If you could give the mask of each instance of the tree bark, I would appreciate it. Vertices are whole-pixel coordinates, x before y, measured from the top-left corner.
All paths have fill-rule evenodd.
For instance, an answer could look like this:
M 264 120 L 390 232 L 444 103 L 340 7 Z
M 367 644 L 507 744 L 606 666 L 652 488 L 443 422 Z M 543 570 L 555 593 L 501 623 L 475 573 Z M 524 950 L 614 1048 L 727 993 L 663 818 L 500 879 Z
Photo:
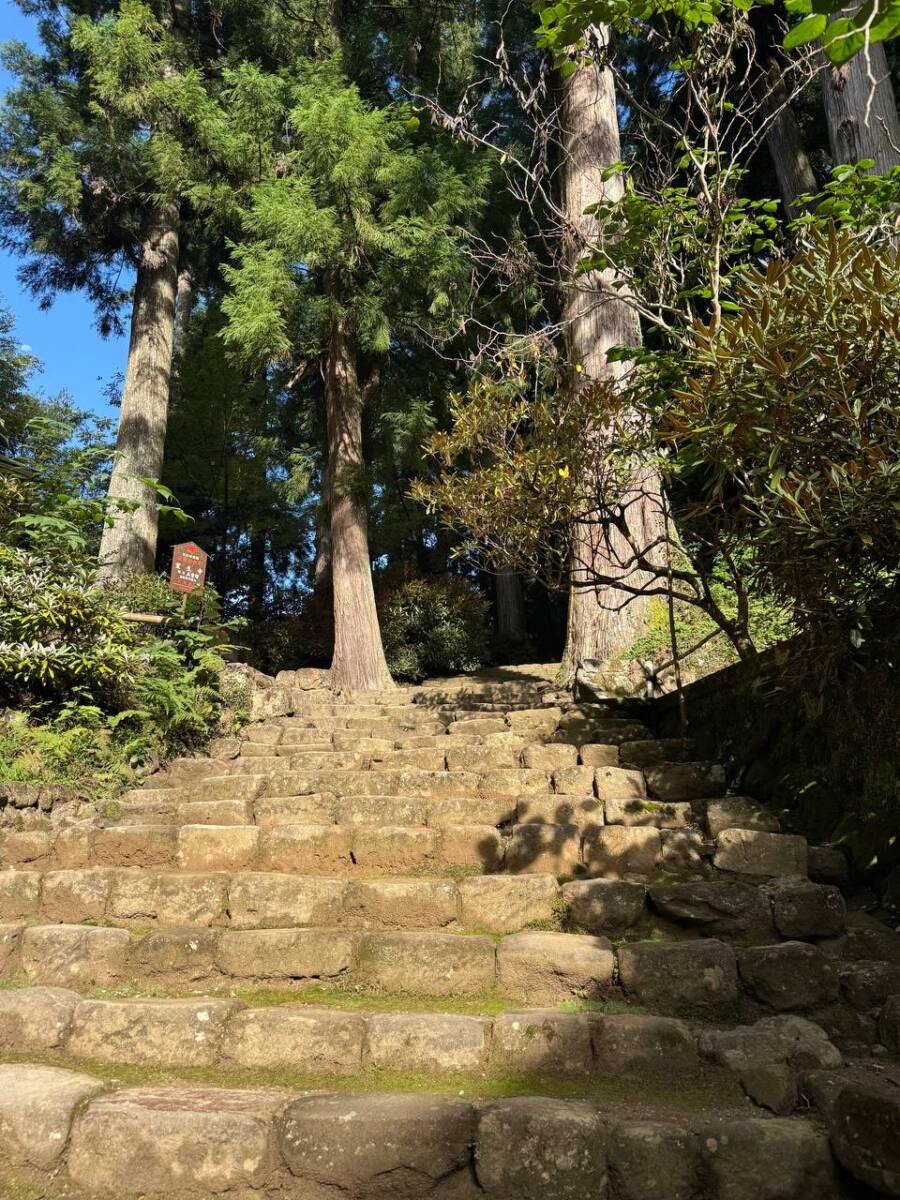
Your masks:
M 521 577 L 513 570 L 500 570 L 495 576 L 495 590 L 498 637 L 514 641 L 526 641 L 527 635 L 525 609 Z
M 178 272 L 175 306 L 175 316 L 173 350 L 174 359 L 179 363 L 183 356 L 193 308 L 194 286 L 193 272 L 190 267 L 185 266 Z
M 774 58 L 770 61 L 768 75 L 768 103 L 775 114 L 766 137 L 769 154 L 775 170 L 784 209 L 788 219 L 792 220 L 801 215 L 802 210 L 796 202 L 801 195 L 815 193 L 818 187 L 816 177 L 807 155 L 800 126 L 788 95 L 779 63 Z
M 162 472 L 173 356 L 173 336 L 179 248 L 176 210 L 169 206 L 153 210 L 149 216 L 135 283 L 128 358 L 113 468 L 107 496 L 139 504 L 133 512 L 111 513 L 111 521 L 103 530 L 99 554 L 98 579 L 107 584 L 117 583 L 132 573 L 150 573 L 154 570 L 158 529 L 157 493 L 152 488 L 139 481 L 139 477 L 158 480 Z
M 343 316 L 333 324 L 326 353 L 325 382 L 328 452 L 330 474 L 331 546 L 335 643 L 330 675 L 333 686 L 355 691 L 376 690 L 393 685 L 384 654 L 374 596 L 367 532 L 367 502 L 361 491 L 361 475 L 364 469 L 362 446 L 363 394 L 359 384 L 352 335 Z
M 883 173 L 900 164 L 900 122 L 883 44 L 872 44 L 838 68 L 824 59 L 822 69 L 822 82 L 824 105 L 833 160 L 835 164 L 854 163 L 864 159 L 873 159 L 875 173 Z M 839 16 L 850 15 L 856 11 L 856 5 L 840 11 Z
M 316 513 L 316 528 L 315 557 L 313 571 L 313 589 L 318 591 L 331 583 L 331 547 L 330 478 L 329 462 L 327 456 L 321 470 L 320 495 Z
M 561 116 L 562 168 L 562 205 L 569 233 L 563 318 L 569 362 L 575 372 L 573 386 L 583 388 L 602 380 L 622 381 L 626 364 L 608 361 L 607 355 L 612 346 L 640 344 L 638 317 L 621 292 L 611 290 L 614 274 L 611 270 L 577 275 L 576 269 L 587 248 L 598 243 L 595 217 L 585 214 L 586 207 L 602 200 L 617 200 L 624 189 L 619 175 L 605 180 L 602 171 L 621 157 L 615 88 L 611 71 L 588 61 L 565 81 Z M 597 573 L 617 578 L 627 574 L 632 585 L 638 578 L 623 565 L 630 553 L 619 534 L 604 531 L 598 523 L 577 522 L 572 538 L 572 572 L 566 642 L 560 680 L 570 685 L 580 662 L 588 658 L 607 664 L 632 643 L 646 621 L 649 600 L 630 597 L 610 586 L 591 586 Z M 636 530 L 651 527 L 658 518 L 651 496 L 635 501 L 631 511 Z M 591 30 L 591 40 L 607 41 L 605 29 Z M 586 430 L 586 437 L 603 439 L 603 430 Z M 586 480 L 586 490 L 598 481 Z

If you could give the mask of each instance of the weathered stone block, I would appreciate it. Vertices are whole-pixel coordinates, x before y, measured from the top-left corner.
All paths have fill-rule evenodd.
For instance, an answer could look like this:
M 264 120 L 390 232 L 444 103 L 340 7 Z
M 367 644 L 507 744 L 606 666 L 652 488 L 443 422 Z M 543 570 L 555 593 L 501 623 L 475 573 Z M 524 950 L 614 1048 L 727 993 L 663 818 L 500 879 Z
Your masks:
M 77 925 L 30 926 L 23 932 L 21 944 L 21 963 L 23 975 L 31 981 L 51 986 L 79 988 L 108 985 L 123 977 L 129 945 L 128 930 L 90 927 Z
M 818 949 L 805 943 L 791 941 L 773 946 L 752 947 L 742 951 L 739 957 L 740 974 L 744 986 L 761 1002 L 779 1010 L 805 1010 L 828 1004 L 837 998 L 839 990 L 838 974 L 834 967 Z
M 217 964 L 222 972 L 235 978 L 294 979 L 334 978 L 349 971 L 353 959 L 354 943 L 353 937 L 328 930 L 310 929 L 273 929 L 269 930 L 223 931 L 218 941 Z
M 869 1082 L 853 1081 L 841 1087 L 829 1125 L 835 1153 L 844 1167 L 856 1178 L 885 1195 L 900 1195 L 900 1088 L 873 1080 Z
M 569 1075 L 583 1075 L 592 1071 L 591 1035 L 587 1017 L 581 1014 L 563 1013 L 556 1010 L 529 1009 L 521 1012 L 508 1011 L 494 1018 L 491 1052 L 491 1068 L 502 1071 L 563 1073 Z
M 590 1104 L 535 1097 L 524 1097 L 490 1103 L 481 1110 L 475 1152 L 477 1177 L 486 1196 L 494 1200 L 549 1200 L 582 1200 L 606 1197 L 606 1129 Z
M 9 974 L 12 967 L 17 961 L 23 930 L 23 926 L 16 924 L 0 923 L 0 976 Z
M 590 933 L 613 937 L 635 926 L 644 915 L 647 889 L 643 883 L 614 880 L 587 880 L 568 883 L 562 887 L 562 896 L 568 907 L 568 916 L 574 924 Z
M 143 1064 L 159 1067 L 207 1067 L 216 1063 L 228 1019 L 243 1006 L 239 1002 L 230 1000 L 153 999 L 122 1001 L 81 1001 L 73 1017 L 67 1048 L 73 1057 L 107 1063 Z
M 446 828 L 450 826 L 475 825 L 484 825 L 495 826 L 516 821 L 516 799 L 510 796 L 490 797 L 461 797 L 433 798 L 427 801 L 421 814 L 423 823 L 435 828 Z
M 839 847 L 826 845 L 808 846 L 808 865 L 809 875 L 812 880 L 818 883 L 841 885 L 845 884 L 849 878 L 849 866 L 846 854 Z
M 40 910 L 41 876 L 34 872 L 8 869 L 0 872 L 0 920 L 7 922 L 33 918 L 37 916 Z
M 87 1076 L 53 1067 L 17 1065 L 0 1065 L 0 1156 L 6 1164 L 48 1171 L 55 1169 L 66 1147 L 73 1118 L 79 1106 L 102 1090 L 103 1084 Z
M 660 831 L 650 828 L 633 828 L 622 826 L 606 826 L 593 833 L 585 836 L 583 850 L 584 862 L 588 872 L 600 874 L 608 878 L 619 878 L 626 875 L 651 875 L 656 872 L 662 849 Z
M 490 1022 L 478 1017 L 436 1013 L 371 1014 L 367 1023 L 367 1043 L 368 1061 L 374 1066 L 393 1070 L 430 1071 L 475 1071 L 483 1066 L 490 1040 Z
M 150 931 L 146 936 L 136 938 L 129 944 L 125 978 L 140 979 L 156 985 L 162 982 L 172 985 L 192 985 L 213 975 L 218 945 L 219 930 L 211 929 L 166 929 Z
M 605 767 L 619 767 L 619 746 L 615 744 L 591 743 L 584 743 L 579 748 L 579 759 L 584 766 L 596 768 Z
M 622 743 L 619 749 L 620 759 L 623 765 L 641 768 L 685 761 L 689 759 L 692 746 L 690 741 L 678 738 L 666 738 L 662 739 L 640 739 Z
M 607 798 L 604 803 L 605 818 L 607 825 L 650 826 L 662 829 L 682 829 L 690 825 L 692 813 L 691 805 L 687 803 L 666 803 L 642 798 L 620 799 Z
M 40 1054 L 61 1048 L 65 1041 L 76 1006 L 81 999 L 77 993 L 69 990 L 49 987 L 34 987 L 0 991 L 0 1052 L 8 1054 Z
M 256 1009 L 243 1009 L 232 1016 L 222 1046 L 222 1061 L 228 1066 L 251 1069 L 317 1071 L 332 1074 L 351 1074 L 360 1071 L 366 1035 L 366 1021 L 361 1015 L 330 1008 L 286 1004 Z
M 675 874 L 687 874 L 699 871 L 703 868 L 711 848 L 697 829 L 692 828 L 664 829 L 660 830 L 661 848 L 659 864 L 661 870 Z
M 726 829 L 717 836 L 714 864 L 720 870 L 761 876 L 780 877 L 801 877 L 807 874 L 807 855 L 805 838 L 793 835 L 776 834 L 740 829 Z
M 2 839 L 2 861 L 5 865 L 46 864 L 53 852 L 54 840 L 49 831 L 37 829 L 24 830 L 7 832 Z
M 346 829 L 350 826 L 376 826 L 383 824 L 398 827 L 424 826 L 428 823 L 426 817 L 430 806 L 424 797 L 381 795 L 351 795 L 338 798 L 336 812 L 338 823 Z
M 581 866 L 581 830 L 576 826 L 531 824 L 514 826 L 511 834 L 506 843 L 505 865 L 509 873 L 540 873 L 558 876 L 573 874 Z
M 457 918 L 457 886 L 452 881 L 419 879 L 356 880 L 349 882 L 344 893 L 341 923 L 347 928 L 360 929 L 433 929 L 447 926 Z
M 459 904 L 459 924 L 466 929 L 477 929 L 495 933 L 515 932 L 532 922 L 550 920 L 560 891 L 556 879 L 551 875 L 532 874 L 515 877 L 500 875 L 473 876 L 460 881 L 458 888 Z
M 889 997 L 883 1007 L 879 1020 L 879 1035 L 881 1043 L 893 1054 L 900 1054 L 900 992 L 897 994 Z
M 772 929 L 771 911 L 766 897 L 756 885 L 728 880 L 685 880 L 651 885 L 649 892 L 650 904 L 664 917 L 715 935 L 741 937 L 750 934 L 764 934 Z
M 91 921 L 102 921 L 106 914 L 113 876 L 111 869 L 66 870 L 49 872 L 44 876 L 41 901 L 41 912 L 47 921 L 76 924 Z
M 284 825 L 329 825 L 335 822 L 338 803 L 337 797 L 330 793 L 314 793 L 293 797 L 272 797 L 256 799 L 253 806 L 257 826 L 264 830 Z
M 356 971 L 361 981 L 392 991 L 429 995 L 447 995 L 487 991 L 494 986 L 496 969 L 494 941 L 488 937 L 465 937 L 453 934 L 406 932 L 362 935 Z
M 400 826 L 383 825 L 354 827 L 350 832 L 350 841 L 352 860 L 362 871 L 407 872 L 437 862 L 440 842 L 440 836 L 437 830 L 421 826 Z
M 170 826 L 132 825 L 128 826 L 100 828 L 96 831 L 92 843 L 92 864 L 98 866 L 156 868 L 173 867 L 176 861 L 177 829 Z
M 608 1142 L 608 1166 L 616 1197 L 622 1200 L 693 1200 L 700 1195 L 700 1144 L 695 1133 L 678 1125 L 647 1121 L 633 1121 L 615 1125 L 610 1132 Z
M 900 994 L 900 965 L 886 962 L 861 960 L 841 966 L 839 970 L 840 985 L 843 996 L 859 1012 L 877 1012 L 890 997 Z
M 504 859 L 505 843 L 499 831 L 491 825 L 451 825 L 436 830 L 438 835 L 436 859 L 443 866 L 480 866 L 487 871 L 499 870 Z
M 838 887 L 817 884 L 803 880 L 771 884 L 766 890 L 771 903 L 774 926 L 783 937 L 799 939 L 836 936 L 843 932 L 846 918 L 846 906 Z
M 618 952 L 619 978 L 624 989 L 644 1005 L 665 1012 L 713 1009 L 733 1003 L 737 996 L 737 974 L 734 954 L 731 947 L 713 939 L 699 941 L 666 943 L 645 942 L 622 945 Z
M 463 1185 L 469 1167 L 476 1120 L 473 1107 L 462 1099 L 437 1096 L 381 1093 L 303 1096 L 288 1106 L 279 1121 L 280 1147 L 292 1175 L 356 1196 L 395 1198 L 405 1200 L 429 1195 L 440 1181 L 452 1193 L 453 1182 Z
M 519 769 L 520 763 L 520 754 L 517 749 L 500 747 L 468 747 L 449 749 L 446 754 L 447 768 L 451 771 L 474 771 L 487 772 Z M 440 755 L 440 751 L 428 752 Z
M 569 825 L 578 827 L 584 831 L 594 831 L 604 824 L 603 807 L 601 802 L 592 797 L 571 796 L 555 794 L 520 796 L 517 801 L 516 819 L 518 824 L 526 825 L 531 824 Z
M 530 1003 L 549 1003 L 565 998 L 573 993 L 594 997 L 603 996 L 611 987 L 614 962 L 611 946 L 607 938 L 585 935 L 532 931 L 524 931 L 507 937 L 499 944 L 497 956 L 499 986 L 505 995 L 523 997 Z
M 521 770 L 494 771 L 483 774 L 478 778 L 477 793 L 483 796 L 503 796 L 514 797 L 527 794 L 543 794 L 549 790 L 549 777 L 547 772 L 534 770 L 521 769 Z
M 592 1038 L 597 1072 L 606 1075 L 636 1075 L 641 1076 L 683 1071 L 690 1074 L 697 1070 L 699 1063 L 696 1037 L 684 1021 L 671 1018 L 645 1015 L 615 1015 L 592 1018 Z
M 553 771 L 553 789 L 556 794 L 583 797 L 589 797 L 593 795 L 594 769 L 587 766 L 580 766 L 576 765 Z
M 750 797 L 736 796 L 729 796 L 709 800 L 706 809 L 707 822 L 710 835 L 715 838 L 725 829 L 741 829 L 773 833 L 780 833 L 780 822 L 776 815 L 767 810 Z
M 114 920 L 142 925 L 152 921 L 169 926 L 208 926 L 223 922 L 226 904 L 226 880 L 224 876 L 211 874 L 165 873 L 156 874 L 137 870 L 122 869 L 114 871 L 107 914 Z
M 789 1198 L 814 1197 L 818 1200 L 835 1200 L 838 1194 L 834 1168 L 827 1138 L 809 1123 L 777 1118 L 769 1120 L 749 1119 L 736 1121 L 709 1129 L 700 1139 L 704 1166 L 711 1200 L 785 1200 Z
M 600 766 L 594 770 L 594 786 L 598 798 L 604 801 L 608 799 L 644 799 L 647 793 L 643 772 L 616 767 L 608 767 Z
M 706 762 L 681 762 L 647 767 L 644 772 L 647 788 L 650 794 L 661 800 L 671 802 L 696 800 L 721 795 L 725 787 L 725 773 L 721 764 Z
M 578 752 L 575 746 L 559 743 L 549 744 L 527 745 L 522 752 L 522 763 L 523 767 L 550 772 L 560 772 L 568 768 L 575 768 L 578 764 Z M 592 790 L 592 780 L 585 791 L 589 794 Z
M 94 1100 L 74 1123 L 68 1157 L 69 1176 L 77 1188 L 114 1195 L 208 1193 L 264 1187 L 278 1163 L 272 1119 L 289 1098 L 285 1093 L 267 1089 L 244 1090 L 160 1085 L 127 1089 Z
M 322 825 L 280 825 L 262 832 L 259 845 L 258 866 L 263 871 L 280 871 L 313 874 L 339 873 L 347 869 L 351 862 L 353 832 L 348 826 Z
M 202 872 L 242 870 L 252 866 L 257 853 L 260 831 L 256 826 L 230 826 L 186 825 L 178 830 L 177 863 L 182 870 Z
M 294 926 L 340 925 L 345 884 L 341 879 L 314 878 L 274 873 L 243 873 L 231 877 L 228 888 L 228 909 L 231 926 L 235 928 L 288 928 Z

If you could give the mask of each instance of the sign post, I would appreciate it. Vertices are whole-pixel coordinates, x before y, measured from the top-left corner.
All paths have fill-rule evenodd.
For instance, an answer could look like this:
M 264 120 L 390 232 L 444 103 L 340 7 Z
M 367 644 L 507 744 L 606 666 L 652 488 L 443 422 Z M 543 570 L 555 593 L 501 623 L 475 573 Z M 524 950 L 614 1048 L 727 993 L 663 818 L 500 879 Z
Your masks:
M 203 587 L 205 583 L 208 554 L 192 541 L 174 546 L 170 579 L 170 586 L 173 590 L 182 594 L 185 602 L 189 594 Z

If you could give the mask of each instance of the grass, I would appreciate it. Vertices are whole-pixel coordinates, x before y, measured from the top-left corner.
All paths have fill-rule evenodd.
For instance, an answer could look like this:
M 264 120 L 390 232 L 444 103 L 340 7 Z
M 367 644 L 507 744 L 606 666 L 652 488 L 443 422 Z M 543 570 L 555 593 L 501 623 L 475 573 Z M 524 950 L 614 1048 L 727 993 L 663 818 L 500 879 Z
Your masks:
M 701 1071 L 689 1078 L 681 1071 L 670 1076 L 612 1077 L 595 1076 L 580 1078 L 533 1073 L 505 1072 L 429 1073 L 372 1068 L 353 1075 L 336 1075 L 312 1070 L 195 1068 L 172 1070 L 145 1066 L 93 1063 L 61 1056 L 4 1056 L 3 1062 L 53 1065 L 86 1074 L 112 1085 L 125 1086 L 180 1084 L 230 1089 L 275 1087 L 300 1092 L 394 1092 L 465 1096 L 471 1098 L 504 1098 L 532 1096 L 587 1100 L 603 1107 L 625 1108 L 650 1106 L 680 1112 L 699 1113 L 736 1107 L 743 1103 L 736 1079 L 721 1072 Z
M 191 993 L 122 983 L 111 987 L 93 987 L 84 992 L 86 998 L 100 1000 L 191 998 L 203 996 L 237 999 L 254 1009 L 291 1004 L 302 1004 L 365 1013 L 441 1013 L 493 1017 L 506 1011 L 529 1007 L 520 1000 L 511 999 L 492 992 L 471 995 L 427 996 L 315 985 L 299 989 L 275 988 L 244 988 L 214 989 Z M 619 1001 L 574 997 L 555 1006 L 562 1012 L 614 1015 L 649 1015 L 649 1009 Z M 0 986 L 7 988 L 31 986 L 25 981 L 3 981 Z

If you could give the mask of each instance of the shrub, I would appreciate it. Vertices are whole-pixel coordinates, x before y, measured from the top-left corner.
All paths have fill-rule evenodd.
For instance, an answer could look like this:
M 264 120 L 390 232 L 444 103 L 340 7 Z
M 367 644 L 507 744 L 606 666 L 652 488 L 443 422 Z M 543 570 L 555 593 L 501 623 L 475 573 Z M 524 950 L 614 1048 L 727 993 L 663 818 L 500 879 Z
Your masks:
M 107 702 L 133 682 L 140 668 L 133 629 L 122 617 L 111 595 L 94 585 L 92 574 L 86 567 L 0 543 L 0 690 L 7 702 L 27 696 L 40 700 L 64 696 L 75 688 L 92 702 Z
M 487 600 L 475 586 L 454 575 L 405 580 L 389 573 L 375 578 L 375 594 L 386 658 L 393 677 L 417 681 L 427 675 L 473 670 L 490 661 Z M 257 664 L 271 674 L 302 665 L 328 668 L 333 650 L 334 634 L 331 592 L 323 587 L 305 598 L 302 610 L 251 631 L 248 639 Z
M 380 590 L 377 597 L 385 652 L 391 673 L 398 678 L 418 680 L 430 675 L 476 670 L 487 661 L 489 640 L 487 625 L 488 602 L 474 586 L 459 577 L 443 576 L 427 579 L 413 579 Z

